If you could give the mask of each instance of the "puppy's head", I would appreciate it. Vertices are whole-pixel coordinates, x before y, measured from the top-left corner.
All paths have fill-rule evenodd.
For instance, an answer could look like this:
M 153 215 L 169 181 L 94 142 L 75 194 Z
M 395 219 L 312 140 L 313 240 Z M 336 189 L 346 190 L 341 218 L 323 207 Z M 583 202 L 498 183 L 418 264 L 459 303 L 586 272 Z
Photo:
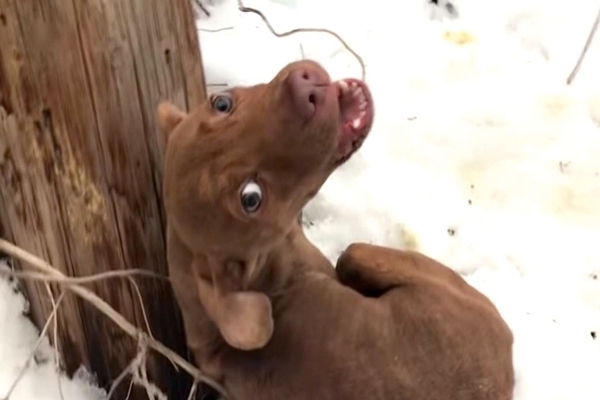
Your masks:
M 187 114 L 164 102 L 158 109 L 159 122 L 166 136 L 164 198 L 169 224 L 191 251 L 213 261 L 196 262 L 201 275 L 210 281 L 218 278 L 225 270 L 238 269 L 239 282 L 227 284 L 228 289 L 220 290 L 225 297 L 229 291 L 246 290 L 262 257 L 281 241 L 294 225 L 301 210 L 316 193 L 331 173 L 357 150 L 370 131 L 373 119 L 373 105 L 370 93 L 365 83 L 352 79 L 332 82 L 324 69 L 313 61 L 304 61 L 288 64 L 267 84 L 235 88 L 213 95 L 205 102 Z M 270 313 L 270 303 L 256 300 L 257 305 Z M 228 321 L 237 320 L 228 316 Z M 232 308 L 241 310 L 249 307 Z

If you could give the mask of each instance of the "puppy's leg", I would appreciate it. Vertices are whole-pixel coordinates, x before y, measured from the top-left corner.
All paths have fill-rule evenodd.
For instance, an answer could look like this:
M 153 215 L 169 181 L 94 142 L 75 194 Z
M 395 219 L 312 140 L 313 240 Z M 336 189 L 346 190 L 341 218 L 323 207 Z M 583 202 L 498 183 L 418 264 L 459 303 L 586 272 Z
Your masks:
M 367 296 L 377 297 L 395 287 L 427 281 L 433 283 L 449 284 L 463 290 L 470 290 L 467 283 L 454 271 L 438 262 L 422 254 L 411 251 L 403 251 L 386 247 L 359 243 L 350 245 L 342 254 L 337 261 L 336 270 L 340 282 L 354 289 Z

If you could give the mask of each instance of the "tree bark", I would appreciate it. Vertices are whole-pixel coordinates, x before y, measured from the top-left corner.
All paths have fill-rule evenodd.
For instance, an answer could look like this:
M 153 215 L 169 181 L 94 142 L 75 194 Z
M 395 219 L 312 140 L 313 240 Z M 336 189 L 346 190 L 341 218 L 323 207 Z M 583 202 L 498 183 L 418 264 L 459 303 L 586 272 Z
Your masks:
M 0 0 L 0 226 L 4 237 L 48 261 L 67 275 L 80 276 L 118 269 L 141 268 L 167 275 L 164 232 L 165 219 L 162 204 L 162 180 L 163 160 L 162 137 L 155 120 L 156 108 L 160 100 L 168 100 L 186 110 L 206 97 L 200 51 L 191 3 L 187 0 Z M 90 307 L 69 294 L 59 312 L 58 343 L 67 372 L 72 373 L 82 364 L 95 373 L 100 384 L 107 387 L 136 355 L 136 342 Z M 152 332 L 156 338 L 183 355 L 187 354 L 180 315 L 168 283 L 136 277 Z M 145 330 L 145 324 L 137 293 L 129 280 L 114 279 L 91 285 L 94 290 L 134 324 Z M 148 371 L 151 379 L 173 399 L 186 398 L 191 382 L 166 360 L 154 356 L 149 359 Z M 44 285 L 26 283 L 33 321 L 40 327 L 52 309 Z M 125 399 L 128 385 L 124 382 L 114 399 Z

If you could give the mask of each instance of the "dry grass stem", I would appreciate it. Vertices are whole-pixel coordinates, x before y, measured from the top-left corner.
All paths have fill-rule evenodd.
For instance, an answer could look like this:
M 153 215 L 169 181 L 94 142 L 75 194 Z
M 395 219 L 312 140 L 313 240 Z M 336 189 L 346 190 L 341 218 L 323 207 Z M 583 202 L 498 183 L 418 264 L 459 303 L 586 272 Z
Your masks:
M 197 388 L 199 382 L 198 381 L 194 381 L 193 385 L 187 398 L 187 400 L 192 400 L 194 399 L 196 394 Z
M 128 279 L 134 289 L 135 292 L 141 309 L 144 322 L 146 326 L 147 332 L 150 337 L 150 338 L 154 339 L 147 315 L 145 309 L 145 305 L 138 285 L 132 277 L 128 277 L 127 280 Z
M 138 343 L 138 351 L 135 358 L 130 363 L 120 374 L 111 386 L 108 395 L 108 400 L 111 399 L 120 383 L 129 375 L 132 375 L 127 397 L 131 392 L 133 384 L 146 388 L 145 389 L 149 400 L 167 400 L 167 396 L 154 384 L 148 380 L 146 366 L 148 350 L 148 345 L 144 338 L 140 336 Z
M 194 380 L 209 385 L 226 398 L 228 393 L 220 384 L 204 374 L 181 356 L 133 325 L 107 303 L 90 290 L 73 282 L 73 278 L 69 278 L 42 259 L 5 240 L 0 239 L 0 251 L 29 265 L 43 274 L 47 274 L 51 281 L 61 283 L 67 289 L 88 302 L 122 329 L 125 333 L 143 343 L 145 347 L 152 349 L 165 357 L 180 368 L 192 376 Z M 140 382 L 146 382 L 145 373 L 142 369 L 139 376 Z M 150 386 L 148 391 L 157 395 Z M 28 279 L 28 275 L 22 275 L 24 279 Z M 86 281 L 94 281 L 90 277 Z
M 361 56 L 356 52 L 336 33 L 330 30 L 321 28 L 298 28 L 282 33 L 276 32 L 269 21 L 263 13 L 259 10 L 245 6 L 242 0 L 238 0 L 238 7 L 241 12 L 246 12 L 253 13 L 259 16 L 273 35 L 280 38 L 303 32 L 327 33 L 333 36 L 356 58 L 360 65 L 362 75 L 362 80 L 365 80 L 366 74 L 366 66 Z
M 108 271 L 84 277 L 68 277 L 61 274 L 63 276 L 49 276 L 45 273 L 39 273 L 28 271 L 14 271 L 0 270 L 0 275 L 8 275 L 19 279 L 36 280 L 46 282 L 55 282 L 61 284 L 84 284 L 97 282 L 103 280 L 119 278 L 125 278 L 133 276 L 139 276 L 153 278 L 169 282 L 169 278 L 150 271 L 138 269 L 130 269 L 128 270 L 124 270 Z
M 201 11 L 205 13 L 207 17 L 210 17 L 211 14 L 210 13 L 206 7 L 204 5 L 201 0 L 195 0 L 195 3 Z
M 233 27 L 222 27 L 224 28 L 212 29 L 200 28 L 199 30 L 203 32 L 216 33 L 228 30 L 232 30 L 235 28 Z
M 133 389 L 133 384 L 134 386 L 133 380 L 131 380 L 129 385 L 127 394 L 126 399 L 127 400 L 129 400 Z
M 594 38 L 596 32 L 600 23 L 600 10 L 599 10 L 587 39 L 582 51 L 574 68 L 567 78 L 567 85 L 570 85 L 574 80 L 577 75 L 589 48 Z
M 139 359 L 142 355 L 138 352 L 133 360 L 128 365 L 118 376 L 112 383 L 107 396 L 107 400 L 111 400 L 116 390 L 121 383 L 127 376 L 131 374 L 135 364 L 139 363 Z M 133 387 L 133 380 L 131 380 L 130 385 L 128 392 L 130 393 Z
M 61 376 L 60 359 L 60 353 L 58 350 L 58 307 L 54 295 L 48 282 L 44 285 L 47 292 L 52 305 L 52 309 L 56 310 L 53 319 L 53 345 L 55 361 L 55 368 L 57 380 L 57 385 L 59 393 L 61 400 L 64 400 L 64 396 L 62 388 Z

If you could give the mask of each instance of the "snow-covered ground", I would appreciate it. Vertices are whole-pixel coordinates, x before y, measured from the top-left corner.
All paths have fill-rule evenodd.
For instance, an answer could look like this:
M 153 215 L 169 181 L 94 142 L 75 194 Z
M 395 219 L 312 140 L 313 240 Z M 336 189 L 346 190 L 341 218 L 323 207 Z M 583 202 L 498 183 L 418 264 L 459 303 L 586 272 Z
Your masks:
M 30 358 L 39 337 L 39 332 L 28 317 L 24 315 L 28 306 L 16 282 L 10 282 L 0 277 L 0 399 L 4 399 L 11 386 L 17 378 L 23 366 Z M 35 360 L 11 395 L 10 400 L 61 400 L 61 391 L 64 396 L 64 400 L 102 400 L 106 399 L 105 392 L 92 385 L 93 380 L 83 367 L 77 371 L 73 380 L 60 376 L 60 383 L 55 368 L 54 350 L 45 337 L 40 346 L 35 353 Z M 0 268 L 9 268 L 4 261 L 0 259 Z
M 376 108 L 375 128 L 359 153 L 328 181 L 316 199 L 305 209 L 309 235 L 332 260 L 352 241 L 361 241 L 417 249 L 451 266 L 493 300 L 515 333 L 516 400 L 600 400 L 600 337 L 600 325 L 600 111 L 600 32 L 573 86 L 564 83 L 579 54 L 600 5 L 600 1 L 536 0 L 454 0 L 461 18 L 441 23 L 428 20 L 423 0 L 404 1 L 296 0 L 245 1 L 245 5 L 263 10 L 278 32 L 298 27 L 325 27 L 336 31 L 364 58 Z M 234 28 L 217 32 L 200 32 L 207 80 L 213 91 L 222 89 L 222 85 L 252 84 L 268 80 L 287 62 L 305 57 L 320 61 L 334 78 L 361 77 L 357 61 L 334 39 L 324 34 L 304 33 L 281 39 L 272 36 L 257 15 L 238 13 L 235 0 L 223 0 L 211 9 L 212 17 L 198 24 L 204 29 Z M 33 326 L 21 316 L 22 301 L 5 282 L 0 282 L 0 398 L 37 337 Z M 57 399 L 51 363 L 29 373 L 30 386 L 10 400 Z M 72 384 L 72 399 L 98 399 L 84 384 Z M 448 39 L 463 31 L 469 40 L 461 45 Z M 41 394 L 46 385 L 56 394 Z

